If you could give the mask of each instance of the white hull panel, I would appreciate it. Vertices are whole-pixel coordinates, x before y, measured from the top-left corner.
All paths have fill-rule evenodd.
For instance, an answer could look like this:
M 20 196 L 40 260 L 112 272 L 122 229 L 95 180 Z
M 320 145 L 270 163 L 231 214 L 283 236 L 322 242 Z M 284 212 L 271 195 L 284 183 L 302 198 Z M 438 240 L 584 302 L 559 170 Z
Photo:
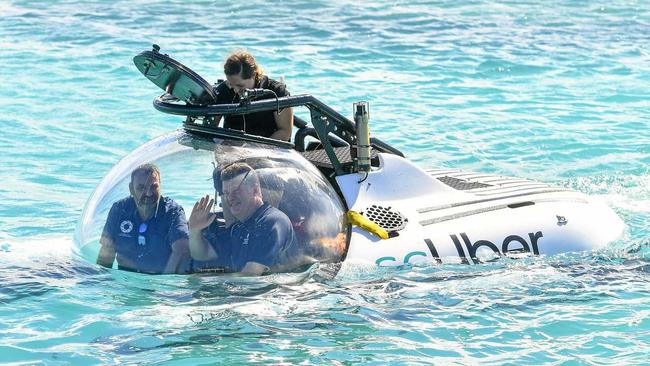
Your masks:
M 394 232 L 397 236 L 382 240 L 360 228 L 354 226 L 345 262 L 373 262 L 379 265 L 400 265 L 406 263 L 460 263 L 477 264 L 503 256 L 532 254 L 551 255 L 560 253 L 598 249 L 619 238 L 624 230 L 624 223 L 605 203 L 584 194 L 542 183 L 491 175 L 445 170 L 424 171 L 408 161 L 395 155 L 379 154 L 380 166 L 367 175 L 353 174 L 336 177 L 349 208 L 362 213 L 388 230 L 400 225 Z

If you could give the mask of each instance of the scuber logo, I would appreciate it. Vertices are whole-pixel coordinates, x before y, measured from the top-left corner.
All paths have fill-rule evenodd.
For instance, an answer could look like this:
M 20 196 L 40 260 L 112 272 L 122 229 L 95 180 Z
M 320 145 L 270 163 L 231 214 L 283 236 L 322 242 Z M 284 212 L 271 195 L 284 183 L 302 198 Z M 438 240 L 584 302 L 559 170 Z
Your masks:
M 517 235 L 507 235 L 500 243 L 496 243 L 486 240 L 478 240 L 473 242 L 465 232 L 457 234 L 451 234 L 450 238 L 458 254 L 462 264 L 470 264 L 469 259 L 475 264 L 484 263 L 476 254 L 480 251 L 491 250 L 494 254 L 492 258 L 506 255 L 509 253 L 532 253 L 539 256 L 539 250 L 538 241 L 544 236 L 541 231 L 527 233 L 528 238 Z M 436 263 L 442 263 L 436 247 L 431 239 L 426 238 L 424 241 L 428 248 L 431 255 Z M 426 253 L 422 251 L 414 251 L 406 254 L 403 260 L 403 264 L 408 264 L 410 259 L 414 257 L 427 257 Z M 375 263 L 380 266 L 385 262 L 389 261 L 394 262 L 398 260 L 395 257 L 387 256 L 376 259 Z

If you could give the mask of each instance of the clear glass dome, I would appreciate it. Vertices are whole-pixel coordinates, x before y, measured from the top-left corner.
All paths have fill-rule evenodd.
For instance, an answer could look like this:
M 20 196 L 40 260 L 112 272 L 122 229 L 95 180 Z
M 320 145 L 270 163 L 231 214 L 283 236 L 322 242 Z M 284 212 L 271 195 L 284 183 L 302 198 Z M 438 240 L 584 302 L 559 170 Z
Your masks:
M 296 239 L 295 244 L 307 253 L 311 262 L 337 262 L 341 260 L 348 241 L 344 205 L 336 192 L 321 172 L 294 150 L 242 141 L 203 138 L 177 130 L 147 143 L 124 158 L 104 177 L 87 202 L 76 232 L 75 241 L 80 254 L 89 261 L 95 262 L 99 251 L 99 242 L 110 208 L 114 202 L 129 196 L 129 185 L 131 173 L 138 166 L 145 163 L 155 163 L 161 172 L 161 194 L 174 200 L 183 207 L 188 218 L 196 201 L 208 194 L 212 197 L 218 197 L 214 210 L 218 216 L 223 215 L 223 203 L 217 191 L 219 171 L 233 162 L 245 162 L 253 168 L 259 177 L 264 202 L 278 209 L 287 215 L 291 222 Z

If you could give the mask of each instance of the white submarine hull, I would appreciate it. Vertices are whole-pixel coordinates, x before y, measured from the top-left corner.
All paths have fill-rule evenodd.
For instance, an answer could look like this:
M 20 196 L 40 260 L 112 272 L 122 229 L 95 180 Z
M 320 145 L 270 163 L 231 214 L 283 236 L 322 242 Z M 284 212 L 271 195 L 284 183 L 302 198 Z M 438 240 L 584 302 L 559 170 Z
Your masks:
M 619 238 L 624 230 L 624 224 L 612 209 L 597 198 L 563 188 L 526 180 L 485 174 L 467 173 L 456 170 L 423 170 L 407 160 L 396 155 L 379 153 L 380 166 L 368 172 L 343 175 L 336 178 L 349 209 L 359 212 L 393 234 L 384 240 L 358 227 L 353 227 L 345 262 L 371 262 L 381 266 L 426 263 L 456 263 L 475 264 L 487 262 L 503 256 L 550 255 L 567 252 L 594 250 L 603 247 Z
M 423 263 L 481 263 L 505 256 L 551 255 L 561 253 L 599 249 L 618 239 L 624 230 L 624 224 L 611 208 L 596 198 L 560 187 L 513 178 L 448 170 L 425 171 L 403 158 L 401 152 L 378 139 L 369 137 L 369 106 L 367 102 L 353 103 L 354 123 L 310 94 L 258 99 L 270 93 L 261 89 L 245 90 L 237 104 L 217 104 L 215 87 L 183 64 L 160 52 L 160 47 L 154 44 L 152 50 L 142 52 L 133 58 L 140 73 L 166 93 L 154 100 L 154 108 L 164 113 L 186 117 L 184 125 L 186 133 L 153 145 L 148 157 L 157 156 L 167 193 L 189 208 L 199 198 L 217 189 L 203 183 L 214 178 L 214 170 L 235 161 L 250 161 L 266 177 L 263 189 L 269 192 L 268 201 L 276 200 L 277 208 L 283 209 L 292 222 L 299 241 L 313 257 L 324 262 L 370 262 L 381 266 Z M 218 127 L 216 116 L 244 114 L 302 107 L 309 110 L 310 124 L 295 117 L 296 132 L 292 144 Z M 108 203 L 119 197 L 117 193 L 126 191 L 125 178 L 137 159 L 124 160 L 119 182 L 116 174 L 109 174 L 105 181 L 116 187 L 92 198 L 89 205 L 89 219 L 82 226 L 96 228 L 85 232 L 97 233 Z M 375 223 L 389 233 L 388 238 L 383 240 L 361 227 L 372 228 Z M 183 158 L 182 165 L 169 162 L 174 155 Z M 345 209 L 359 212 L 366 220 Z M 155 154 L 170 151 L 169 157 Z M 371 154 L 377 152 L 378 163 Z

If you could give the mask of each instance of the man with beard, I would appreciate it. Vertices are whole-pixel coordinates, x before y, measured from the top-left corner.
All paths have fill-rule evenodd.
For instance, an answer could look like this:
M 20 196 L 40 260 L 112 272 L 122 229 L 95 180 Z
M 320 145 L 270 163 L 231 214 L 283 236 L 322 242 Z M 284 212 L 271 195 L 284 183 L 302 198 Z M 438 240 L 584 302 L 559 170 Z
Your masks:
M 252 167 L 244 163 L 235 163 L 226 167 L 221 173 L 224 202 L 235 222 L 225 228 L 220 229 L 215 221 L 216 214 L 210 212 L 215 201 L 208 196 L 203 197 L 195 204 L 189 219 L 191 256 L 195 261 L 195 272 L 212 272 L 221 269 L 225 272 L 238 272 L 250 275 L 257 275 L 287 269 L 289 257 L 295 238 L 290 220 L 283 212 L 263 202 L 259 177 Z
M 167 273 L 187 273 L 190 269 L 190 264 L 187 222 L 183 208 L 170 198 L 161 196 L 161 177 L 157 166 L 153 164 L 145 164 L 138 167 L 132 172 L 129 186 L 130 196 L 114 203 L 111 208 L 100 241 L 101 247 L 96 263 L 111 269 L 117 257 L 118 269 L 152 274 Z

